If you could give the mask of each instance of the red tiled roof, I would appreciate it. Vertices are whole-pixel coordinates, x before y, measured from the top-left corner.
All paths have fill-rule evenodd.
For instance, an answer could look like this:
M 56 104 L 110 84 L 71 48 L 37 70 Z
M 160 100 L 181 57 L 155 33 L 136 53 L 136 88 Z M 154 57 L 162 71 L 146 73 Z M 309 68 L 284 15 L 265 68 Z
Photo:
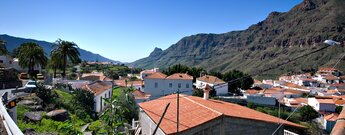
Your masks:
M 251 90 L 246 90 L 245 93 L 248 94 L 256 94 L 260 92 L 261 91 L 257 90 L 249 89 Z
M 335 68 L 319 68 L 319 71 L 334 71 L 338 69 Z
M 283 86 L 286 86 L 292 88 L 304 89 L 308 89 L 306 87 L 300 86 L 296 84 L 288 82 L 284 83 Z
M 102 93 L 107 90 L 112 88 L 112 84 L 108 82 L 100 81 L 96 81 L 94 82 L 84 86 L 82 89 L 88 90 L 92 92 L 96 95 L 98 95 Z
M 339 115 L 340 114 L 334 113 L 330 114 L 327 115 L 327 113 L 324 117 L 325 120 L 330 121 L 336 121 Z
M 345 83 L 333 83 L 335 84 L 331 84 L 331 86 L 339 87 L 340 86 L 345 86 Z
M 147 77 L 145 78 L 154 79 L 163 79 L 167 77 L 168 76 L 160 72 L 155 72 L 153 73 Z
M 175 73 L 167 77 L 166 78 L 166 79 L 181 80 L 193 80 L 193 77 L 185 73 Z
M 344 105 L 345 104 L 345 100 L 344 100 L 340 98 L 341 99 L 334 99 L 334 103 L 337 105 Z
M 221 84 L 225 83 L 225 82 L 217 77 L 208 75 L 207 75 L 197 78 L 197 80 L 213 84 L 218 85 L 216 84 Z
M 308 99 L 306 98 L 294 98 L 294 100 L 300 103 L 308 104 Z
M 179 114 L 180 120 L 179 131 L 183 132 L 197 126 L 222 116 L 233 117 L 245 119 L 255 120 L 265 122 L 278 124 L 280 122 L 286 125 L 301 128 L 306 128 L 302 126 L 267 114 L 266 114 L 244 107 L 236 104 L 215 100 L 206 100 L 202 98 L 188 95 L 180 94 L 180 109 Z M 139 105 L 152 120 L 157 124 L 165 108 L 166 104 L 171 103 L 167 111 L 165 116 L 162 121 L 160 128 L 167 134 L 172 134 L 176 133 L 176 94 L 172 94 L 164 97 L 139 104 Z
M 337 121 L 332 130 L 331 135 L 343 135 L 345 132 L 345 127 L 344 129 L 345 125 L 345 108 L 344 106 L 342 111 L 338 116 L 338 117 Z
M 325 76 L 325 79 L 330 80 L 338 80 L 338 78 L 336 76 L 332 75 L 329 75 Z
M 334 104 L 334 103 L 333 99 L 316 99 L 319 103 L 328 104 Z
M 146 93 L 139 90 L 134 90 L 132 93 L 135 99 L 146 99 L 150 98 L 151 94 Z

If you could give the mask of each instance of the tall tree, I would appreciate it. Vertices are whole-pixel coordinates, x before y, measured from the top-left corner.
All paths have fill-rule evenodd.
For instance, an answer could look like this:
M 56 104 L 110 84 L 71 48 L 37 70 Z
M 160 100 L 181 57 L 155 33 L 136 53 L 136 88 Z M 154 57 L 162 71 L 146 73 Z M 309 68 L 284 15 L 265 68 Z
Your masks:
M 43 48 L 36 43 L 32 42 L 29 42 L 21 44 L 21 48 L 20 46 L 18 57 L 19 61 L 19 65 L 24 68 L 28 68 L 28 73 L 31 75 L 33 75 L 34 68 L 35 66 L 39 66 L 43 67 L 45 66 L 47 62 L 47 58 L 45 55 Z
M 243 72 L 237 70 L 233 70 L 228 72 L 227 72 L 224 74 L 222 79 L 227 82 L 228 82 L 228 91 L 232 93 L 236 93 L 238 94 L 240 93 L 240 89 L 244 89 L 245 90 L 251 87 L 254 82 L 252 78 L 248 75 L 243 73 Z
M 5 41 L 0 39 L 0 55 L 6 55 L 8 52 L 6 46 L 6 42 Z
M 73 42 L 66 41 L 59 39 L 58 39 L 53 47 L 52 54 L 57 53 L 57 54 L 62 56 L 62 61 L 63 65 L 62 69 L 63 71 L 62 75 L 64 79 L 66 75 L 67 60 L 68 61 L 69 59 L 72 63 L 76 64 L 81 62 L 79 50 L 78 52 L 78 46 Z
M 63 67 L 63 57 L 60 53 L 54 52 L 52 50 L 51 55 L 50 53 L 51 58 L 48 63 L 49 68 L 53 69 L 54 73 L 54 78 L 56 78 L 56 75 L 57 69 L 62 69 Z

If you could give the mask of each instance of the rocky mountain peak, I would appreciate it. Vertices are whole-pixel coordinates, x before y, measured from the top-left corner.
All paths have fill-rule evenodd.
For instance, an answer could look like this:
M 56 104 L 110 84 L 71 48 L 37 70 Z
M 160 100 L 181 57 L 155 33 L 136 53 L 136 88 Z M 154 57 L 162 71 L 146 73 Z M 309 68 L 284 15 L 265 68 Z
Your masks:
M 154 52 L 151 52 L 149 56 L 153 57 L 161 55 L 163 51 L 161 48 L 155 47 L 153 51 Z
M 327 0 L 305 0 L 300 4 L 298 5 L 293 8 L 294 11 L 307 11 L 315 9 L 327 3 L 329 1 Z

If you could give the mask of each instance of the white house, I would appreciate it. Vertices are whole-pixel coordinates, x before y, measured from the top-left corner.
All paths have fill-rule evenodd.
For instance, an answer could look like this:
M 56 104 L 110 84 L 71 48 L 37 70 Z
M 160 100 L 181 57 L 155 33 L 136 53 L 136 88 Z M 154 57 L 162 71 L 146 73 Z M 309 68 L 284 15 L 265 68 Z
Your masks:
M 159 97 L 177 92 L 177 90 L 184 94 L 190 95 L 192 94 L 193 86 L 193 77 L 187 74 L 181 73 L 176 73 L 172 75 L 168 76 L 160 72 L 156 72 L 145 78 L 144 79 L 144 85 L 143 92 L 151 94 L 151 99 L 159 98 Z
M 112 84 L 111 82 L 101 81 L 96 81 L 82 87 L 83 90 L 88 90 L 94 93 L 94 103 L 95 101 L 94 108 L 95 112 L 99 113 L 100 112 L 104 111 L 107 106 L 107 104 L 105 103 L 103 98 L 112 98 Z
M 217 95 L 224 95 L 228 94 L 228 83 L 227 83 L 220 79 L 214 76 L 206 75 L 201 77 L 200 77 L 196 79 L 196 83 L 195 84 L 196 88 L 201 89 L 203 89 L 206 85 L 207 84 L 215 90 Z
M 333 99 L 322 99 L 312 98 L 308 98 L 308 105 L 312 106 L 316 111 L 330 112 L 334 112 L 336 107 L 336 106 Z
M 16 58 L 12 58 L 11 56 L 5 55 L 1 55 L 0 58 L 0 67 L 11 67 L 21 72 L 25 72 L 29 69 L 25 68 L 22 68 L 19 64 L 19 60 Z M 34 70 L 38 70 L 41 71 L 41 67 L 40 66 L 36 66 L 35 65 Z
M 153 68 L 153 69 L 141 71 L 140 74 L 140 79 L 142 79 L 142 80 L 147 77 L 151 75 L 156 72 L 160 72 L 159 68 Z

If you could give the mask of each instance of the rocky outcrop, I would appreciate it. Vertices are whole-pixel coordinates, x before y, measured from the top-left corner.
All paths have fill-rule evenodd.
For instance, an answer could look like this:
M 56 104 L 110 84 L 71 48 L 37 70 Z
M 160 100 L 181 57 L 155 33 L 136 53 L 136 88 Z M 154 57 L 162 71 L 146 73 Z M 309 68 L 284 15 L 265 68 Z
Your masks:
M 57 109 L 59 110 L 54 110 L 47 113 L 46 116 L 54 120 L 59 121 L 65 121 L 69 119 L 69 115 L 67 110 L 63 109 Z
M 147 57 L 128 64 L 132 66 L 147 69 L 155 67 L 164 68 L 177 64 L 181 64 L 196 67 L 201 67 L 209 70 L 224 72 L 234 69 L 240 70 L 248 73 L 252 73 L 256 70 L 263 70 L 280 61 L 288 59 L 293 59 L 300 55 L 309 53 L 315 51 L 311 56 L 305 55 L 309 60 L 300 60 L 294 64 L 289 64 L 279 69 L 275 69 L 278 75 L 287 71 L 294 71 L 312 67 L 316 69 L 320 66 L 326 66 L 331 65 L 333 61 L 341 56 L 345 39 L 345 18 L 345 1 L 343 0 L 305 0 L 287 12 L 273 12 L 264 20 L 251 26 L 247 30 L 236 31 L 220 34 L 198 34 L 185 37 L 162 52 L 158 48 Z M 318 50 L 326 46 L 323 41 L 327 39 L 331 39 L 343 43 L 330 49 Z M 340 67 L 345 67 L 345 63 L 341 63 Z M 268 57 L 273 52 L 275 57 Z
M 26 122 L 38 122 L 42 120 L 42 114 L 41 113 L 43 112 L 26 112 L 24 115 L 23 121 L 24 120 Z

